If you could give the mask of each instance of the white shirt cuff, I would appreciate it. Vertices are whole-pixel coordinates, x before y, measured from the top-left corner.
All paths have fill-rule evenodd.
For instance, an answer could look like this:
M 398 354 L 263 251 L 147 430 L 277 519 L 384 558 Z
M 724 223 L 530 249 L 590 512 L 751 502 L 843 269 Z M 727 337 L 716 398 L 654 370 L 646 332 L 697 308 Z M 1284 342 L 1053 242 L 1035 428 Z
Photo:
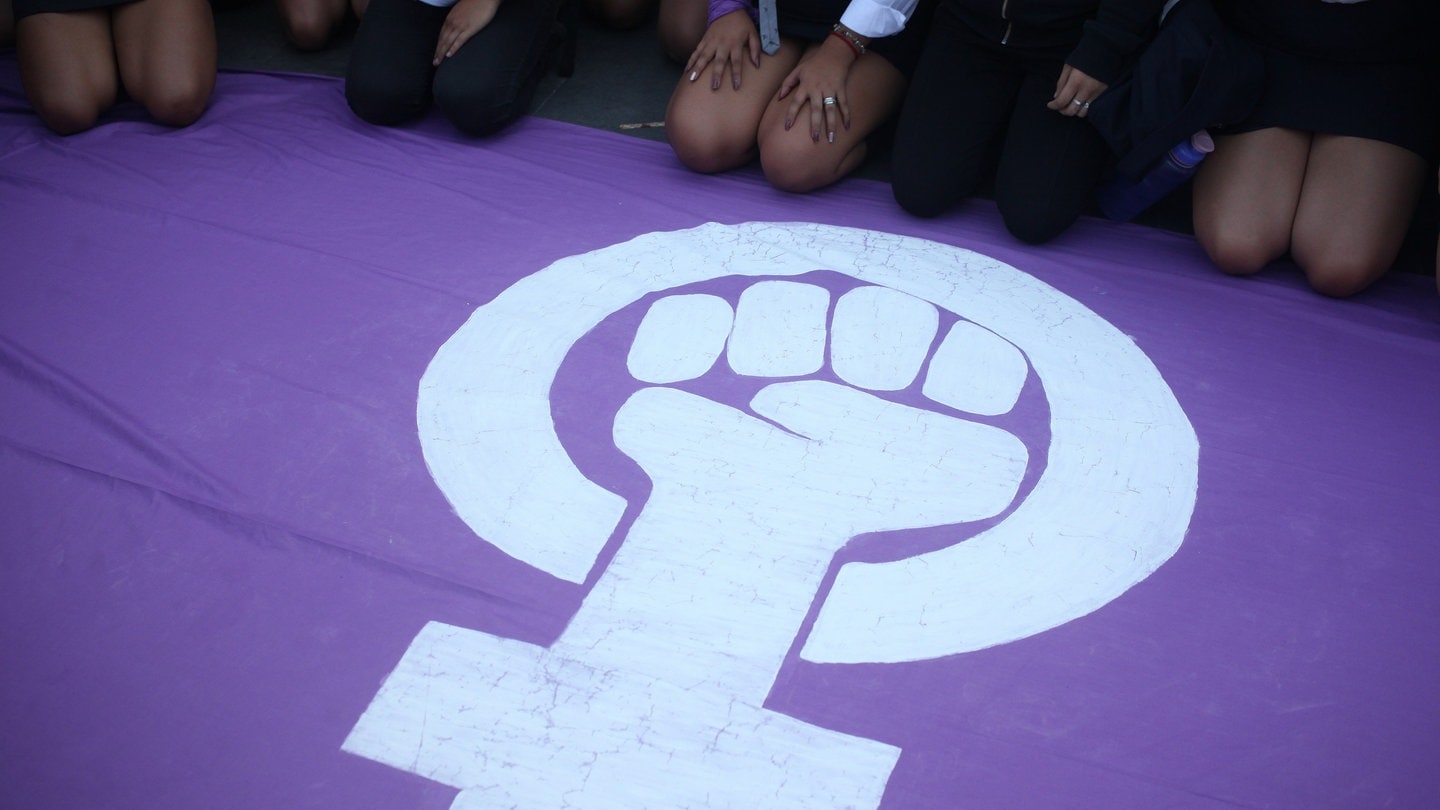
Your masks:
M 839 22 L 861 36 L 872 38 L 886 37 L 901 32 L 917 4 L 917 0 L 851 0 Z

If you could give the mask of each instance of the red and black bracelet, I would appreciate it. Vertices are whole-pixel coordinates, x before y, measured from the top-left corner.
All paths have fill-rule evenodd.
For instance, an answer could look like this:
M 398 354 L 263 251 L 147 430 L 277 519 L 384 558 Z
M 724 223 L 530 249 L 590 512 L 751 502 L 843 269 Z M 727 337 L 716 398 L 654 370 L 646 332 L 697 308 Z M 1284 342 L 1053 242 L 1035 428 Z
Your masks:
M 835 23 L 829 35 L 836 37 L 847 44 L 858 58 L 867 51 L 867 47 L 854 32 L 839 23 Z

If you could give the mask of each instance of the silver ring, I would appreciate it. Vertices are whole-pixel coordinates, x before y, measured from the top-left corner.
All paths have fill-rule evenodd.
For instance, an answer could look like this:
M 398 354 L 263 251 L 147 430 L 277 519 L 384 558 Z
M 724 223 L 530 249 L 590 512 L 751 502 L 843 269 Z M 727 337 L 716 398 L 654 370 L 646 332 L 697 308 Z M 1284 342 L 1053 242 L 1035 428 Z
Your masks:
M 1081 105 L 1082 109 L 1088 110 L 1091 106 L 1091 102 L 1087 101 Z
M 1083 102 L 1077 98 L 1072 100 L 1073 105 L 1082 107 L 1085 106 L 1086 102 Z
M 822 99 L 824 105 L 829 106 L 835 105 L 837 102 L 837 97 L 825 97 Z

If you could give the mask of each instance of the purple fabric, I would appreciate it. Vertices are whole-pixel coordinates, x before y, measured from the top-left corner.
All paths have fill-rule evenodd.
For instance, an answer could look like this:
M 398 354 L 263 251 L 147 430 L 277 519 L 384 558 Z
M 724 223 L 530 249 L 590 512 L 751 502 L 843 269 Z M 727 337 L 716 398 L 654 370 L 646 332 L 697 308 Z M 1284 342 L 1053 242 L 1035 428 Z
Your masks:
M 1111 605 L 1046 633 L 978 652 L 904 665 L 817 665 L 789 656 L 768 708 L 904 749 L 881 806 L 890 809 L 971 807 L 1420 807 L 1440 802 L 1440 550 L 1440 422 L 1440 307 L 1430 278 L 1393 276 L 1349 303 L 1317 297 L 1283 266 L 1243 283 L 1218 274 L 1189 237 L 1087 220 L 1044 249 L 1016 244 L 983 202 L 931 222 L 901 215 L 883 184 L 857 180 L 803 198 L 770 190 L 755 169 L 704 177 L 682 169 L 664 145 L 532 118 L 487 141 L 465 141 L 438 121 L 382 130 L 355 121 L 333 79 L 223 73 L 207 116 L 185 131 L 158 128 L 127 108 L 88 134 L 53 137 L 26 111 L 12 58 L 0 61 L 0 381 L 0 807 L 447 808 L 453 789 L 341 751 L 340 745 L 419 629 L 434 620 L 543 645 L 560 633 L 586 593 L 476 541 L 431 480 L 416 437 L 416 386 L 433 354 L 479 305 L 549 263 L 645 234 L 722 221 L 806 221 L 892 232 L 970 248 L 1008 263 L 1077 299 L 1134 339 L 1167 379 L 1200 437 L 1199 497 L 1186 541 L 1174 558 Z M 616 404 L 626 389 L 582 355 L 554 393 L 557 424 L 566 431 Z M 594 435 L 579 461 L 633 483 L 614 450 Z
M 707 25 L 713 24 L 715 20 L 724 15 L 739 10 L 744 10 L 750 17 L 752 22 L 758 24 L 756 4 L 745 0 L 711 0 L 708 5 L 708 12 Z

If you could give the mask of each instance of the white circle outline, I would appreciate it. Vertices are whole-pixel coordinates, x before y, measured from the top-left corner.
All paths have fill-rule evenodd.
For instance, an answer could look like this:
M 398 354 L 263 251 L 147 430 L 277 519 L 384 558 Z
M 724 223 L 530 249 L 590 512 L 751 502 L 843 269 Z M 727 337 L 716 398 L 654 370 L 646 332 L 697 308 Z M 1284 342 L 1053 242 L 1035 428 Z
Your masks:
M 894 234 L 810 223 L 751 223 L 646 234 L 616 245 L 564 259 L 520 280 L 482 307 L 440 348 L 421 380 L 416 412 L 425 463 L 460 517 L 482 538 L 508 554 L 568 581 L 583 582 L 625 510 L 623 499 L 586 480 L 571 464 L 551 421 L 548 391 L 569 348 L 605 318 L 648 294 L 725 276 L 785 277 L 826 269 L 928 300 L 1005 338 L 1025 352 L 1046 389 L 1052 420 L 1047 469 L 1025 501 L 1004 522 L 961 543 L 891 563 L 850 563 L 840 570 L 800 654 L 809 661 L 838 663 L 893 662 L 943 657 L 1017 640 L 1091 613 L 1151 574 L 1179 549 L 1194 509 L 1199 447 L 1193 428 L 1157 369 L 1132 340 L 1074 299 L 1000 261 L 966 249 Z

